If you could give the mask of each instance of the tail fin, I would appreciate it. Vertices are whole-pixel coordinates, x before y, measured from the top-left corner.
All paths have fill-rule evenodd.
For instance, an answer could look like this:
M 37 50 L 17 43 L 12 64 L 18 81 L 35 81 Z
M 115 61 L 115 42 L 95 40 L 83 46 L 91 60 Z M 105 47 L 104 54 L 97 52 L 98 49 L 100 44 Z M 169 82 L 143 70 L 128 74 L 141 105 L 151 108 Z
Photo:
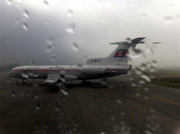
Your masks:
M 97 58 L 89 59 L 87 60 L 87 64 L 96 65 L 113 64 L 113 65 L 115 64 L 119 65 L 120 63 L 123 64 L 127 64 L 128 60 L 127 53 L 130 46 L 131 48 L 131 46 L 135 48 L 137 44 L 141 43 L 145 43 L 141 40 L 145 39 L 145 37 L 139 37 L 134 39 L 130 40 L 132 39 L 126 39 L 128 40 L 123 42 L 119 42 L 109 43 L 112 44 L 118 45 L 118 46 L 108 57 L 104 58 Z
M 119 46 L 108 56 L 109 59 L 114 58 L 128 57 L 127 56 L 127 54 L 129 47 L 133 46 L 131 47 L 136 47 L 136 45 L 140 43 L 145 43 L 141 40 L 145 39 L 145 37 L 139 37 L 134 39 L 130 40 L 132 39 L 127 39 L 127 41 L 121 42 L 117 42 L 111 43 L 109 44 L 114 44 Z

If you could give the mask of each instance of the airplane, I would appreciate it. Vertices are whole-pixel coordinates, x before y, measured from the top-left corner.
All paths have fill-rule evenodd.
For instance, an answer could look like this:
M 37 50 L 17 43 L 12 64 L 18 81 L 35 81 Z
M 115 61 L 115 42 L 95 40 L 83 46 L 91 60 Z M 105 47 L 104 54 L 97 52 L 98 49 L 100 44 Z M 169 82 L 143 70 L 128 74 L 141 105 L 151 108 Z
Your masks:
M 83 65 L 57 65 L 37 66 L 21 66 L 13 68 L 8 74 L 11 77 L 22 79 L 22 83 L 25 84 L 25 80 L 30 79 L 44 79 L 44 83 L 50 84 L 57 85 L 60 83 L 65 83 L 66 81 L 81 80 L 82 80 L 82 83 L 86 83 L 86 80 L 89 80 L 103 78 L 111 77 L 126 74 L 131 68 L 133 66 L 128 64 L 128 49 L 131 47 L 135 48 L 137 44 L 144 43 L 143 41 L 146 37 L 140 37 L 133 39 L 129 39 L 125 41 L 121 42 L 117 42 L 111 43 L 110 44 L 118 45 L 116 49 L 107 57 L 103 58 L 92 58 L 87 60 L 87 64 Z

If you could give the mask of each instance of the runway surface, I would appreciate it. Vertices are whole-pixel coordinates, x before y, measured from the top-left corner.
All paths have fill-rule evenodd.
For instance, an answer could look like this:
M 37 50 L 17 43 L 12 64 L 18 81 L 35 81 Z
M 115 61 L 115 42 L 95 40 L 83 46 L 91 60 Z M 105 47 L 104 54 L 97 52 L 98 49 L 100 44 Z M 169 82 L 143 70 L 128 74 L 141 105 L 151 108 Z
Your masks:
M 147 84 L 140 89 L 130 87 L 131 84 L 127 78 L 123 76 L 121 77 L 116 77 L 108 80 L 107 84 L 102 83 L 100 80 L 92 81 L 92 84 L 82 85 L 78 81 L 70 82 L 64 86 L 60 92 L 56 92 L 44 85 L 42 81 L 34 81 L 32 80 L 28 81 L 26 85 L 16 84 L 16 80 L 9 79 L 4 71 L 4 73 L 0 72 L 0 134 L 75 134 L 180 134 L 180 89 L 169 88 L 155 85 Z

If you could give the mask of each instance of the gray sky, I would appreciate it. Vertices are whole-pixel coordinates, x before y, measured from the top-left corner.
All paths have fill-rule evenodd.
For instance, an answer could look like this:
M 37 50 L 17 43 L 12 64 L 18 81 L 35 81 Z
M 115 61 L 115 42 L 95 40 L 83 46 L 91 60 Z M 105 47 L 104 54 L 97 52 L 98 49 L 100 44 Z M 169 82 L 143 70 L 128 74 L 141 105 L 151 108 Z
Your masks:
M 30 0 L 0 0 L 0 64 L 18 63 L 30 65 L 32 60 L 38 65 L 57 64 L 75 64 L 84 63 L 87 57 L 101 57 L 108 56 L 113 50 L 116 47 L 109 45 L 110 42 L 119 41 L 123 41 L 128 37 L 133 38 L 141 36 L 147 37 L 146 44 L 139 45 L 139 47 L 146 50 L 151 42 L 156 41 L 162 42 L 162 44 L 155 45 L 154 52 L 148 55 L 150 59 L 156 59 L 158 63 L 158 66 L 165 67 L 169 67 L 180 66 L 180 8 L 179 10 L 180 4 L 179 0 L 85 0 L 75 0 L 77 1 L 69 0 L 38 0 L 34 1 Z M 133 64 L 140 64 L 143 59 L 133 61 Z

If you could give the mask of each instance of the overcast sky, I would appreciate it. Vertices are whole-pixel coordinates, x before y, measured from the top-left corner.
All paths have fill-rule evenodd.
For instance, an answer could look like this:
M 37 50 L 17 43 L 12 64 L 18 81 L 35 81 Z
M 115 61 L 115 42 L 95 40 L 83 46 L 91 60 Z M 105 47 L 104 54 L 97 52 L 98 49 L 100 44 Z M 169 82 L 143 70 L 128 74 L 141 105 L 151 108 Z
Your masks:
M 152 59 L 156 59 L 159 67 L 173 67 L 180 66 L 180 1 L 178 0 L 57 0 L 0 0 L 0 64 L 16 63 L 30 65 L 33 60 L 37 65 L 60 64 L 75 64 L 84 63 L 87 57 L 104 57 L 109 55 L 115 47 L 108 44 L 111 42 L 122 41 L 128 37 L 132 38 L 139 37 L 147 37 L 146 44 L 139 45 L 140 48 L 147 49 L 147 45 L 157 41 L 162 43 L 155 46 L 154 53 L 150 53 L 149 55 Z M 135 64 L 143 62 L 142 60 L 138 60 L 133 62 Z

